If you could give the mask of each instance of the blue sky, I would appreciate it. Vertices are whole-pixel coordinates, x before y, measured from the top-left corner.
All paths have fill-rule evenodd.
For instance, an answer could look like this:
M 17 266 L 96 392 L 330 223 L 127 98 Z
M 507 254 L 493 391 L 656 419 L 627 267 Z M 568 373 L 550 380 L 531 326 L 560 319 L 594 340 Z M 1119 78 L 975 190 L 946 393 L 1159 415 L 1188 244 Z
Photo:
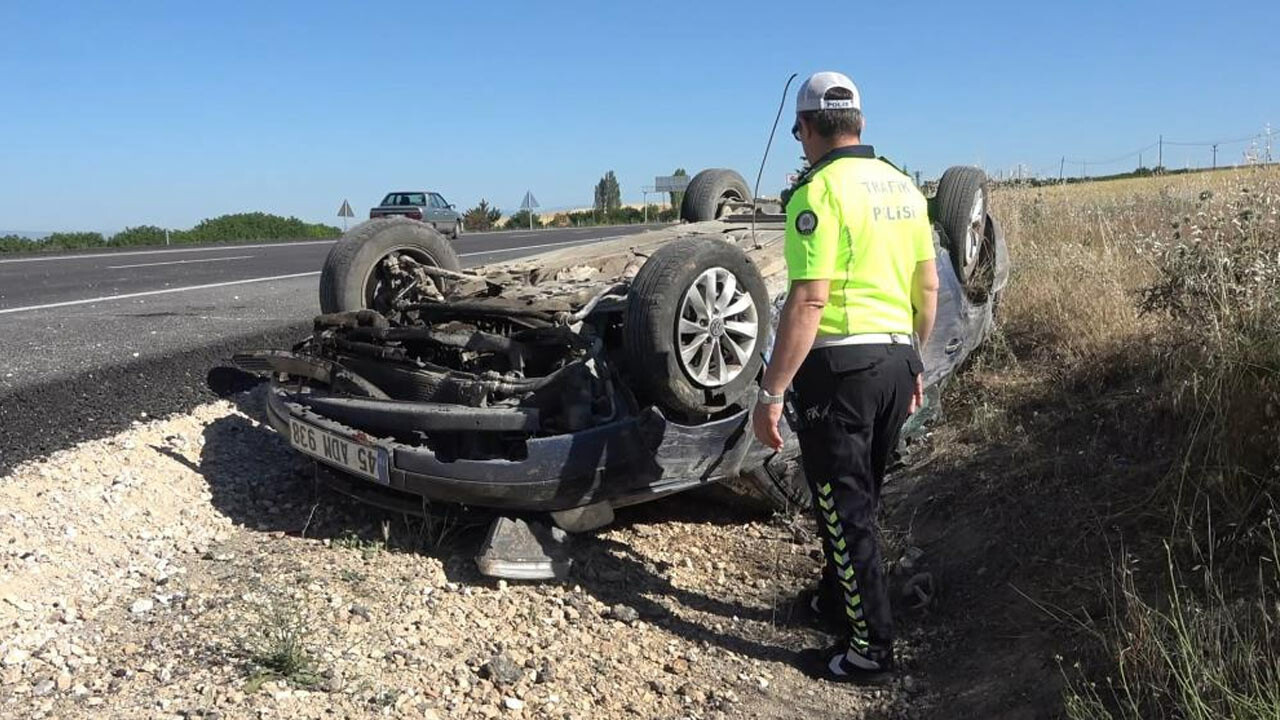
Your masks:
M 949 164 L 974 163 L 1006 171 L 1019 163 L 1056 173 L 1058 158 L 1108 159 L 1164 137 L 1192 141 L 1234 138 L 1280 121 L 1280 3 L 958 3 L 740 2 L 554 3 L 233 3 L 25 3 L 3 0 L 0 15 L 0 228 L 19 230 L 117 229 L 142 223 L 180 228 L 225 212 L 263 210 L 331 223 L 343 198 L 361 215 L 388 189 L 431 187 L 464 208 L 484 197 L 510 211 L 530 188 L 545 207 L 589 206 L 593 184 L 608 169 L 617 172 L 626 202 L 639 202 L 641 186 L 676 168 L 734 167 L 753 179 L 786 75 L 838 68 L 859 84 L 869 124 L 865 139 L 898 163 L 934 176 Z M 761 188 L 775 193 L 799 156 L 785 116 Z M 1208 164 L 1208 148 L 1169 148 L 1165 165 Z M 1238 159 L 1241 145 L 1220 148 L 1220 163 Z M 1134 165 L 1090 166 L 1091 174 Z

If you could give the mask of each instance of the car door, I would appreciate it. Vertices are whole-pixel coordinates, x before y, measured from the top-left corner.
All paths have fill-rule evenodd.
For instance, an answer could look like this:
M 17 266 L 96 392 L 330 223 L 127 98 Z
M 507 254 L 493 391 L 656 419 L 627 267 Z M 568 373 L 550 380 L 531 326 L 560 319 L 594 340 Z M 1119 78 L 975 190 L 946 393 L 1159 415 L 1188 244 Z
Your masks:
M 437 194 L 443 210 L 443 216 L 447 223 L 447 227 L 451 229 L 461 220 L 461 216 L 453 205 L 450 205 L 443 197 Z
M 447 232 L 453 230 L 453 225 L 450 210 L 442 196 L 437 193 L 431 193 L 430 198 L 433 209 L 432 215 L 435 228 L 442 232 Z

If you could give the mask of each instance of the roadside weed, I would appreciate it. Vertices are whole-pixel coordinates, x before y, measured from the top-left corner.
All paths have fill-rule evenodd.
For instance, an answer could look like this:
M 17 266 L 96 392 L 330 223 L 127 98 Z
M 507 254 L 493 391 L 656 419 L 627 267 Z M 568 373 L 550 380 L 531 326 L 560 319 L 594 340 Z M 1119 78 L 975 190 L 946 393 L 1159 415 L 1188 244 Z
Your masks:
M 296 600 L 272 595 L 259 600 L 251 606 L 246 636 L 243 640 L 243 644 L 255 668 L 246 684 L 245 692 L 255 692 L 266 680 L 283 679 L 300 686 L 309 687 L 318 682 L 314 660 L 308 647 L 308 639 L 312 633 L 310 622 Z

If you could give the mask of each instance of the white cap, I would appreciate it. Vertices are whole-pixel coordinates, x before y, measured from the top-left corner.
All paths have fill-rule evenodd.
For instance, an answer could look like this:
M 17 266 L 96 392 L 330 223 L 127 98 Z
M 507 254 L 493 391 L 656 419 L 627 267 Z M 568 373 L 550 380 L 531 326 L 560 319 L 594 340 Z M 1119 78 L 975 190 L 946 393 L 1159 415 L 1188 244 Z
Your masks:
M 860 94 L 853 82 L 846 75 L 836 72 L 826 71 L 813 74 L 802 84 L 797 95 L 796 113 L 823 110 L 842 110 L 861 109 Z M 828 92 L 837 88 L 845 89 L 852 94 L 852 98 L 826 98 Z

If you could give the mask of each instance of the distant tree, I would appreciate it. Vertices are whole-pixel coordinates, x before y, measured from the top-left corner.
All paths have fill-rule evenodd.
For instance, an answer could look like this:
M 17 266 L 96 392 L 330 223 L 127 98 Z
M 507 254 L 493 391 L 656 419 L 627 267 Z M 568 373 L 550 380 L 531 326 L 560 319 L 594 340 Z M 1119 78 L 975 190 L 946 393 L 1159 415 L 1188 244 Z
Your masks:
M 671 204 L 673 208 L 680 208 L 683 199 L 684 191 L 670 192 Z M 687 177 L 687 171 L 683 168 L 677 168 L 672 174 L 677 177 Z
M 621 206 L 621 194 L 620 187 L 614 172 L 610 169 L 596 185 L 595 192 L 594 209 L 602 220 L 611 218 Z
M 464 224 L 467 229 L 473 231 L 482 231 L 494 229 L 501 218 L 501 212 L 498 208 L 488 205 L 487 200 L 483 199 L 476 206 L 466 211 L 464 215 Z

